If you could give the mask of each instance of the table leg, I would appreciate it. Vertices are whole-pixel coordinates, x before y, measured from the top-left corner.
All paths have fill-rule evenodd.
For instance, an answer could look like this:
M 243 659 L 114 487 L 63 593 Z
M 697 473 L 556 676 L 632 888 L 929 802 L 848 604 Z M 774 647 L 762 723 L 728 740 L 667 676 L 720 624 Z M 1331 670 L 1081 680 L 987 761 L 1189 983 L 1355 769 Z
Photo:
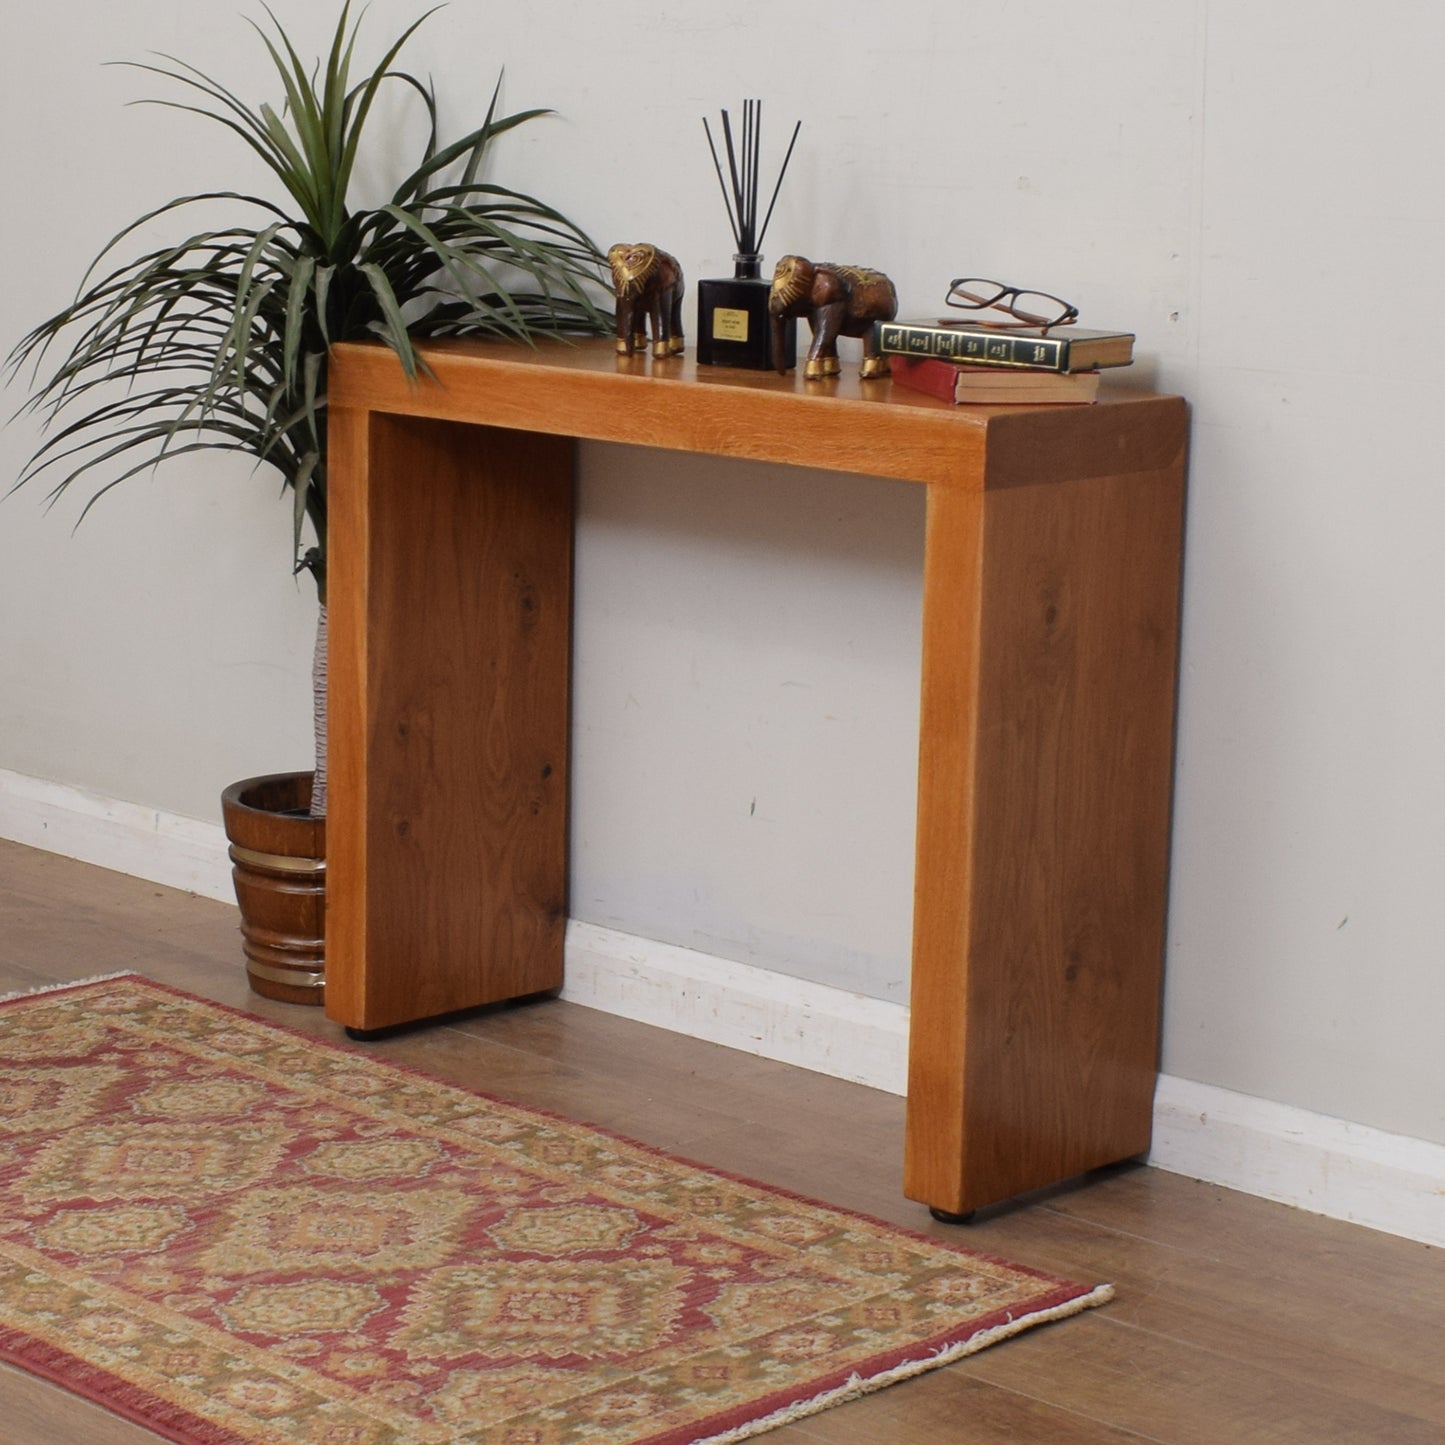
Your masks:
M 574 445 L 568 438 L 357 411 L 332 417 L 330 582 L 331 796 L 326 998 L 328 1015 L 354 1029 L 368 1031 L 560 987 L 565 923 Z

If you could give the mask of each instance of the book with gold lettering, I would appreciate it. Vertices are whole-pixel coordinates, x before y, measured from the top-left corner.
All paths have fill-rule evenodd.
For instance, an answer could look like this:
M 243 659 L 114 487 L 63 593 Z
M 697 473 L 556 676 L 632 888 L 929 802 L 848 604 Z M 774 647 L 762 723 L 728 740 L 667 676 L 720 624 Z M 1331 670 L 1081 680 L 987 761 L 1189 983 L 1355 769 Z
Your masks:
M 1100 382 L 1099 371 L 1063 372 L 1006 367 L 975 366 L 936 358 L 893 355 L 888 359 L 894 385 L 935 396 L 950 403 L 1001 404 L 1086 404 L 1096 401 Z
M 968 322 L 958 323 L 943 319 L 915 321 L 876 322 L 878 349 L 889 355 L 933 357 L 991 367 L 1015 367 L 1066 373 L 1129 365 L 1133 359 L 1134 334 L 1072 327 L 1034 328 L 995 328 Z

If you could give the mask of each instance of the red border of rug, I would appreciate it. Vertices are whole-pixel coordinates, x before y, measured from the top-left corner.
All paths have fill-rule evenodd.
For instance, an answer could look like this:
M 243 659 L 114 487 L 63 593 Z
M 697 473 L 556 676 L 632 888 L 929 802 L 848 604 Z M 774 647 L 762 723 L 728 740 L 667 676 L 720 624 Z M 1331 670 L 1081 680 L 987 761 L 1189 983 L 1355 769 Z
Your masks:
M 47 996 L 128 981 L 266 1027 L 295 1040 L 342 1055 L 355 1055 L 401 1074 L 561 1124 L 585 1128 L 637 1151 L 768 1194 L 825 1210 L 966 1258 L 987 1262 L 1056 1287 L 1020 1316 L 1005 1308 L 969 1323 L 968 1334 L 958 1337 L 951 1331 L 870 1357 L 790 1389 L 762 1396 L 693 1424 L 638 1438 L 633 1445 L 726 1445 L 775 1428 L 978 1351 L 1026 1329 L 1109 1302 L 1114 1288 L 1077 1284 L 1017 1262 L 695 1160 L 598 1125 L 437 1077 L 414 1065 L 370 1054 L 366 1046 L 331 1040 L 148 977 L 132 969 L 0 997 L 0 1010 Z M 0 1325 L 0 1359 L 179 1445 L 255 1445 L 230 1431 L 182 1410 L 82 1359 Z
M 18 1348 L 11 1344 L 12 1331 L 0 1325 L 0 1358 L 23 1372 L 82 1399 L 178 1445 L 252 1445 L 231 1432 L 176 1407 L 102 1369 L 68 1353 L 21 1336 L 22 1346 Z

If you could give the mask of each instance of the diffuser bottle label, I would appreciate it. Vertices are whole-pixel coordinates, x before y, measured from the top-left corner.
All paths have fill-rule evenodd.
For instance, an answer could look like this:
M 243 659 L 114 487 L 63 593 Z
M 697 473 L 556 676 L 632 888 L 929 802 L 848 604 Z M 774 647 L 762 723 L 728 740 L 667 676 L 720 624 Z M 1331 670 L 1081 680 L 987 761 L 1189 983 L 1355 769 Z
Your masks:
M 749 338 L 749 316 L 747 310 L 719 307 L 713 310 L 712 334 L 714 339 L 738 342 L 746 342 Z

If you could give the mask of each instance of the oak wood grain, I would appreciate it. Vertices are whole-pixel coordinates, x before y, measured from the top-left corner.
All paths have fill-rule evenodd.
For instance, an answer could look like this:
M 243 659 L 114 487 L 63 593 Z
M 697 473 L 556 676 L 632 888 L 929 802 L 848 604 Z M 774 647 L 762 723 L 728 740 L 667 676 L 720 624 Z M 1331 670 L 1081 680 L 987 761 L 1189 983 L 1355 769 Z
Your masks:
M 569 344 L 446 343 L 425 347 L 426 378 L 409 382 L 385 347 L 339 346 L 332 369 L 333 613 L 333 785 L 327 1009 L 350 1027 L 369 1029 L 558 985 L 565 909 L 565 757 L 571 438 L 590 438 L 893 477 L 928 487 L 907 1193 L 938 1208 L 960 1213 L 1147 1148 L 1162 956 L 1186 416 L 1181 400 L 1118 391 L 1087 407 L 959 407 L 854 376 L 824 383 L 618 354 L 605 341 Z M 461 556 L 486 576 L 525 577 L 520 603 L 481 590 Z
M 1062 445 L 1068 422 L 1051 413 L 1030 426 L 990 427 L 988 459 L 1010 482 L 976 494 L 931 488 L 925 554 L 923 663 L 907 1181 L 910 1196 L 958 1213 L 1148 1149 L 1156 1067 L 1171 790 L 1183 493 L 1183 411 L 1165 404 L 1150 410 L 1146 429 L 1114 437 L 1111 474 L 1099 474 L 1100 436 L 1086 437 L 1076 455 Z
M 386 346 L 352 342 L 332 348 L 329 395 L 332 407 L 467 421 L 538 431 L 971 489 L 1017 485 L 1056 472 L 1062 459 L 1074 476 L 1118 472 L 1122 455 L 1144 470 L 1167 466 L 1178 458 L 1178 424 L 1159 421 L 1161 397 L 1106 383 L 1095 406 L 952 406 L 881 379 L 863 381 L 853 372 L 824 380 L 697 365 L 690 355 L 663 359 L 619 356 L 605 340 L 539 340 L 534 346 L 469 339 L 418 344 L 429 374 L 409 382 Z M 1024 433 L 1002 444 L 983 469 L 991 436 Z M 1156 417 L 1119 422 L 1120 414 L 1141 406 Z M 1169 397 L 1164 412 L 1181 408 Z
M 362 493 L 337 509 L 330 624 L 344 645 L 330 665 L 332 695 L 340 700 L 332 738 L 338 764 L 330 831 L 348 842 L 332 863 L 329 887 L 328 1010 L 355 1028 L 372 1029 L 561 986 L 565 926 L 573 488 L 572 444 L 564 438 L 374 414 L 369 420 L 365 469 L 350 471 Z

